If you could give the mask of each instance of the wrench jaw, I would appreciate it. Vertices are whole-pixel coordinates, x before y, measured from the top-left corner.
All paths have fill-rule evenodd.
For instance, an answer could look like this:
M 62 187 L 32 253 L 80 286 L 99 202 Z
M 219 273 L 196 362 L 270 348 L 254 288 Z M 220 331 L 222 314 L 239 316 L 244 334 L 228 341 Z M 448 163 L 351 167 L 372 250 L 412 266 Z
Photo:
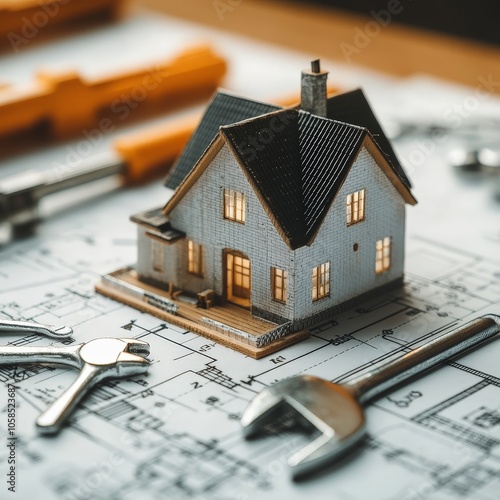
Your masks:
M 242 416 L 241 423 L 245 437 L 253 437 L 267 425 L 279 420 L 283 414 L 290 416 L 303 426 L 321 432 L 317 438 L 292 455 L 288 461 L 292 475 L 296 479 L 312 471 L 333 461 L 348 451 L 365 436 L 365 420 L 363 410 L 348 390 L 336 384 L 311 376 L 299 376 L 282 381 L 264 390 L 255 397 L 248 406 Z
M 131 376 L 139 374 L 143 374 L 147 372 L 151 362 L 145 358 L 150 354 L 150 345 L 146 342 L 135 339 L 119 339 L 125 343 L 125 349 L 117 356 L 116 367 L 120 377 L 127 376 Z
M 122 338 L 120 340 L 124 342 L 126 345 L 124 352 L 135 354 L 144 357 L 148 356 L 150 353 L 150 345 L 146 342 L 138 339 Z
M 127 352 L 122 352 L 118 357 L 116 365 L 116 371 L 119 377 L 124 377 L 147 373 L 150 365 L 150 361 L 146 359 L 139 355 L 134 354 Z
M 292 478 L 299 479 L 331 464 L 352 450 L 366 435 L 366 426 L 358 427 L 353 434 L 340 438 L 335 435 L 327 434 L 323 433 L 313 441 L 289 457 L 288 464 L 291 470 Z
M 263 390 L 252 400 L 245 410 L 240 420 L 240 423 L 243 429 L 244 436 L 248 439 L 256 437 L 265 427 L 279 419 L 286 410 L 286 404 L 285 399 L 276 395 L 275 387 Z

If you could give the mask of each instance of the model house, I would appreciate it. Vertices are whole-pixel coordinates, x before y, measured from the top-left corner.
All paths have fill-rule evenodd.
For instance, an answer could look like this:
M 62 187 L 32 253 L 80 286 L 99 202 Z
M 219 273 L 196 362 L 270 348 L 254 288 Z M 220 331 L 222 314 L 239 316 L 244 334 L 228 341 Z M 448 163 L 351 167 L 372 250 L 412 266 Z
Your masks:
M 405 203 L 415 204 L 410 183 L 361 90 L 326 98 L 326 74 L 315 61 L 311 70 L 302 73 L 302 102 L 300 108 L 284 109 L 220 92 L 214 98 L 197 130 L 173 169 L 166 184 L 176 190 L 163 208 L 144 212 L 132 217 L 138 228 L 138 259 L 135 271 L 138 281 L 165 292 L 175 302 L 176 293 L 196 297 L 198 309 L 231 306 L 248 309 L 252 317 L 279 326 L 257 340 L 246 337 L 247 343 L 261 348 L 321 321 L 346 308 L 402 282 L 404 269 Z M 204 318 L 206 327 L 212 327 L 221 335 L 242 341 L 245 328 L 224 327 L 224 321 Z

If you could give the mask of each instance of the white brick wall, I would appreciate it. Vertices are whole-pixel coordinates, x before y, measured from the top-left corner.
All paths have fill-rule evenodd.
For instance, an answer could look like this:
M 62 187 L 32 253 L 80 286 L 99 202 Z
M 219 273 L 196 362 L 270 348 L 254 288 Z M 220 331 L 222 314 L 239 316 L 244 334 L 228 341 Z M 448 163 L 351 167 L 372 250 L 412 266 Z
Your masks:
M 228 147 L 224 145 L 194 186 L 177 205 L 170 215 L 172 226 L 187 233 L 187 237 L 203 245 L 205 265 L 204 278 L 187 273 L 187 239 L 178 244 L 181 250 L 178 262 L 178 270 L 175 282 L 178 287 L 195 292 L 212 287 L 218 295 L 223 295 L 224 272 L 223 249 L 237 250 L 249 256 L 252 267 L 252 286 L 251 297 L 252 305 L 283 317 L 291 317 L 293 301 L 288 300 L 286 305 L 272 300 L 270 282 L 270 267 L 278 267 L 289 270 L 288 283 L 289 290 L 294 290 L 291 273 L 293 253 L 287 246 L 277 232 Z M 224 219 L 223 214 L 223 196 L 224 188 L 231 189 L 245 194 L 246 208 L 246 223 L 242 224 Z
M 178 253 L 176 244 L 164 244 L 160 243 L 163 247 L 163 264 L 164 272 L 158 272 L 153 267 L 153 253 L 152 246 L 157 242 L 146 235 L 147 231 L 144 227 L 138 225 L 138 257 L 136 269 L 140 276 L 165 284 L 167 289 L 169 282 L 177 283 L 178 277 Z
M 296 251 L 295 310 L 295 319 L 308 317 L 398 278 L 403 276 L 404 257 L 405 207 L 403 199 L 376 163 L 368 151 L 363 148 L 349 173 L 311 247 L 304 247 Z M 312 268 L 326 261 L 331 261 L 331 278 L 330 297 L 312 302 L 311 280 Z M 346 226 L 346 195 L 365 188 L 365 220 L 350 226 Z M 392 259 L 389 271 L 380 275 L 375 274 L 375 241 L 386 236 L 392 236 Z M 352 249 L 355 243 L 359 244 L 357 252 Z

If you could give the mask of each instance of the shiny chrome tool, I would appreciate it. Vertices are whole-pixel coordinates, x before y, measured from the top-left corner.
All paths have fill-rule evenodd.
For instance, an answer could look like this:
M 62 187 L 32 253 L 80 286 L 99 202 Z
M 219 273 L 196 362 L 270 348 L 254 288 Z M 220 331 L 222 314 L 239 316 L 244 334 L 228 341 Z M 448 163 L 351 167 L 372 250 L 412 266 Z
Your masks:
M 70 387 L 40 415 L 37 421 L 37 427 L 42 434 L 54 434 L 58 432 L 69 415 L 86 393 L 98 383 L 108 379 L 129 377 L 134 375 L 146 373 L 151 362 L 145 358 L 149 353 L 149 344 L 143 341 L 127 338 L 102 338 L 72 346 L 23 347 L 5 346 L 0 346 L 0 365 L 14 365 L 24 363 L 45 363 L 66 365 L 79 369 L 80 374 Z
M 245 437 L 253 437 L 265 426 L 282 418 L 284 413 L 320 431 L 321 435 L 290 457 L 288 462 L 295 477 L 305 474 L 324 464 L 333 461 L 360 442 L 366 433 L 363 406 L 383 393 L 411 377 L 421 373 L 495 335 L 500 332 L 500 317 L 492 314 L 480 317 L 421 346 L 393 361 L 387 362 L 341 384 L 337 384 L 313 376 L 303 375 L 284 380 L 262 391 L 250 402 L 241 419 Z
M 57 339 L 63 339 L 71 337 L 73 332 L 72 328 L 64 326 L 59 327 L 51 325 L 45 325 L 32 322 L 4 320 L 0 319 L 0 332 L 15 333 L 15 334 L 22 333 L 29 333 L 41 335 Z

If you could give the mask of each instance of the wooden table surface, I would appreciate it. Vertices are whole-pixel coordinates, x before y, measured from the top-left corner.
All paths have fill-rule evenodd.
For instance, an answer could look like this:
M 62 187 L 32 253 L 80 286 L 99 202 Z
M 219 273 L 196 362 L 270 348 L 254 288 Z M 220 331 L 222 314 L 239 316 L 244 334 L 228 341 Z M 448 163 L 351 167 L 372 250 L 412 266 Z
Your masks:
M 383 26 L 372 17 L 363 17 L 321 7 L 275 0 L 271 1 L 255 0 L 194 0 L 171 1 L 159 0 L 133 0 L 131 8 L 143 6 L 181 18 L 208 25 L 214 28 L 238 33 L 331 59 L 361 65 L 395 75 L 405 76 L 418 72 L 427 73 L 473 86 L 479 85 L 481 78 L 494 82 L 500 82 L 500 47 L 493 46 L 396 24 L 397 14 L 391 15 L 392 20 Z M 490 85 L 493 91 L 500 94 L 500 83 Z

